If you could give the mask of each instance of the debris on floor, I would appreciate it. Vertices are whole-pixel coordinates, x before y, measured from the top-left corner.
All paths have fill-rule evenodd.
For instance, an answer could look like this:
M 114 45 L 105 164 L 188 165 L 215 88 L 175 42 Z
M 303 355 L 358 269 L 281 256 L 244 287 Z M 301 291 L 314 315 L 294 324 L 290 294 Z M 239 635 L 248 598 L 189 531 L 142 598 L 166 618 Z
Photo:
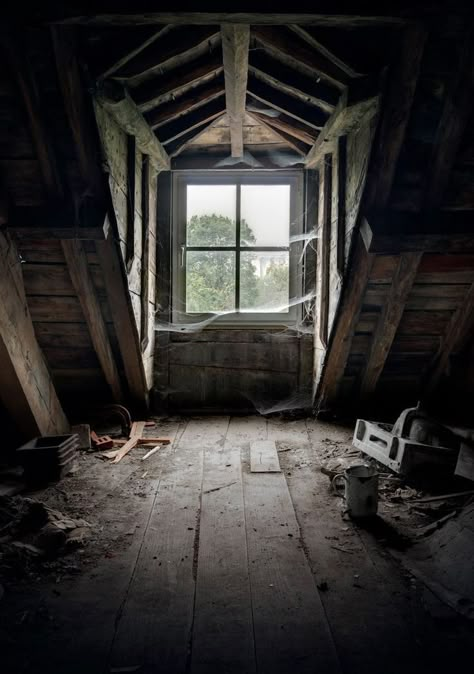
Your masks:
M 90 536 L 91 524 L 82 518 L 74 518 L 64 514 L 58 510 L 46 506 L 42 501 L 15 495 L 15 497 L 0 497 L 0 575 L 21 577 L 40 570 L 43 563 L 51 561 L 73 549 L 84 544 Z

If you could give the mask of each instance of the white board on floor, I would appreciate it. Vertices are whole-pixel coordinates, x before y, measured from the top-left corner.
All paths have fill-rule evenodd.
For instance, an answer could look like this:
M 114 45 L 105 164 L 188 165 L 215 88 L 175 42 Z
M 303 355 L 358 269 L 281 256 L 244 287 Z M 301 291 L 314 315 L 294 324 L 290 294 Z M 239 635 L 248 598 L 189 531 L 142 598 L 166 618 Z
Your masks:
M 271 440 L 261 440 L 251 443 L 250 452 L 251 472 L 281 472 L 278 455 L 277 452 L 275 442 Z

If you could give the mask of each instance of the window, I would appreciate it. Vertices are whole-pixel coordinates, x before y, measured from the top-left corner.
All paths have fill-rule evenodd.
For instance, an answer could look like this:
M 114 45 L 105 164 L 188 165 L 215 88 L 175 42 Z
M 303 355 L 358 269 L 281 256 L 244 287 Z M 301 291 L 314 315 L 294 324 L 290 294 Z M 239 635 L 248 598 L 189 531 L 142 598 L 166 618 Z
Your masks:
M 252 174 L 176 174 L 174 184 L 174 234 L 173 317 L 175 322 L 201 321 L 214 314 L 219 314 L 217 321 L 222 324 L 248 323 L 287 323 L 296 319 L 297 309 L 291 300 L 302 293 L 297 281 L 297 267 L 301 246 L 297 236 L 301 231 L 301 199 L 300 174 L 295 172 L 271 176 L 267 173 L 252 172 Z

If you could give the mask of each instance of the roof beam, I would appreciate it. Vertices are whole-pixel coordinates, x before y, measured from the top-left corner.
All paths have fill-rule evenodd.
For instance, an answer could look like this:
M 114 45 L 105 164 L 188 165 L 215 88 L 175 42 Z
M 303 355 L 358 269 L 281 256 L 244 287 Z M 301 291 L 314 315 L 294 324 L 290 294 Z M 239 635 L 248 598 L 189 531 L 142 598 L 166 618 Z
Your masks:
M 170 165 L 168 155 L 147 123 L 128 93 L 127 89 L 119 83 L 114 81 L 105 81 L 95 96 L 95 102 L 112 115 L 116 122 L 126 133 L 135 137 L 137 145 L 141 152 L 149 156 L 151 163 L 156 171 L 168 170 Z
M 441 205 L 467 124 L 473 107 L 474 91 L 474 58 L 473 35 L 471 30 L 468 35 L 458 46 L 458 62 L 454 77 L 447 92 L 441 118 L 433 146 L 434 150 L 430 164 L 430 168 L 424 198 L 424 208 L 435 209 Z
M 318 135 L 317 131 L 293 118 L 281 113 L 277 116 L 266 115 L 253 105 L 251 109 L 248 104 L 247 110 L 251 114 L 256 116 L 260 119 L 264 119 L 266 123 L 274 128 L 283 132 L 289 134 L 310 146 L 313 145 Z
M 199 83 L 206 81 L 220 73 L 223 69 L 221 48 L 202 56 L 183 66 L 171 70 L 132 89 L 131 94 L 142 112 L 146 112 L 168 100 L 172 97 L 181 95 Z
M 292 135 L 280 129 L 274 128 L 271 124 L 271 118 L 266 117 L 263 115 L 259 115 L 256 113 L 247 113 L 266 128 L 275 134 L 285 143 L 292 147 L 297 152 L 303 156 L 305 156 L 307 149 L 307 145 L 296 138 Z
M 351 78 L 353 78 L 361 74 L 354 70 L 351 66 L 340 59 L 320 42 L 309 32 L 300 26 L 294 25 L 289 28 L 296 34 L 327 59 L 337 68 Z
M 361 385 L 361 396 L 368 396 L 375 391 L 379 378 L 383 370 L 405 308 L 406 301 L 411 290 L 417 274 L 419 264 L 422 256 L 421 252 L 402 253 L 398 260 L 398 264 L 393 276 L 390 290 L 378 319 L 377 327 L 372 337 L 371 347 Z
M 326 113 L 331 114 L 337 104 L 340 94 L 339 90 L 321 81 L 317 83 L 315 78 L 303 73 L 296 69 L 289 66 L 261 51 L 250 52 L 249 63 L 249 72 L 278 89 L 322 108 Z
M 182 116 L 176 120 L 168 123 L 160 127 L 157 131 L 164 145 L 168 144 L 198 127 L 204 124 L 208 124 L 225 112 L 225 101 L 222 96 L 205 104 L 197 109 Z
M 361 78 L 353 81 L 352 85 L 345 90 L 333 114 L 327 122 L 307 156 L 305 162 L 306 168 L 313 168 L 317 166 L 327 150 L 327 144 L 342 135 L 346 135 L 359 126 L 363 120 L 367 121 L 377 113 L 379 102 L 378 83 L 371 78 Z
M 347 3 L 328 2 L 324 5 L 318 4 L 318 12 L 310 13 L 306 2 L 296 4 L 289 12 L 268 11 L 268 3 L 245 3 L 241 12 L 189 11 L 189 2 L 182 3 L 176 2 L 166 11 L 155 12 L 156 3 L 141 2 L 133 8 L 118 10 L 115 4 L 107 2 L 94 3 L 93 10 L 87 3 L 70 8 L 66 5 L 55 6 L 54 10 L 43 10 L 44 20 L 64 23 L 105 25 L 190 24 L 201 24 L 206 25 L 228 23 L 239 23 L 256 25 L 299 24 L 352 27 L 382 25 L 399 25 L 407 22 L 412 16 L 426 11 L 426 2 L 419 0 L 384 11 L 377 5 L 377 12 L 371 7 L 357 9 L 357 13 L 348 12 Z M 211 3 L 207 9 L 215 9 Z
M 253 77 L 249 77 L 248 84 L 248 91 L 253 97 L 267 105 L 286 114 L 307 125 L 317 130 L 321 130 L 328 120 L 328 115 L 319 108 L 308 103 L 303 103 L 300 99 L 286 94 Z
M 474 284 L 472 284 L 463 302 L 454 313 L 452 317 L 435 358 L 424 389 L 424 393 L 432 394 L 436 389 L 442 376 L 446 373 L 450 354 L 456 349 L 462 346 L 464 341 L 471 337 L 474 330 Z
M 243 121 L 245 109 L 248 73 L 248 63 L 250 32 L 249 25 L 226 24 L 221 26 L 226 102 L 226 107 L 229 121 L 231 140 L 231 157 L 239 157 L 243 156 Z
M 0 232 L 0 396 L 5 407 L 18 427 L 19 431 L 29 439 L 37 435 L 50 435 L 68 433 L 69 425 L 58 398 L 45 361 L 35 335 L 32 319 L 29 310 L 16 246 L 6 234 Z
M 89 331 L 93 345 L 105 377 L 113 395 L 115 401 L 120 402 L 123 398 L 122 388 L 118 371 L 100 306 L 89 270 L 86 254 L 82 242 L 75 240 L 61 241 L 62 249 L 65 257 L 70 277 L 75 290 L 80 302 Z
M 267 49 L 271 52 L 275 51 L 288 59 L 290 64 L 296 60 L 303 64 L 317 75 L 341 90 L 350 82 L 351 78 L 348 74 L 319 52 L 311 48 L 308 43 L 298 39 L 290 29 L 283 27 L 255 26 L 253 29 L 253 33 L 258 41 Z
M 172 27 L 168 25 L 166 26 L 160 26 L 157 30 L 147 29 L 151 31 L 147 39 L 143 39 L 142 34 L 138 38 L 133 31 L 129 39 L 129 43 L 124 46 L 121 40 L 119 45 L 119 49 L 111 53 L 107 46 L 101 43 L 101 53 L 102 57 L 100 63 L 94 69 L 96 73 L 96 77 L 102 79 L 109 77 L 118 70 L 122 68 L 143 51 L 170 31 Z
M 18 36 L 8 36 L 6 34 L 1 36 L 1 44 L 5 48 L 12 73 L 27 113 L 31 134 L 40 166 L 43 179 L 48 195 L 58 199 L 64 196 L 63 188 L 54 152 L 49 135 L 46 130 L 45 118 L 40 101 L 32 70 L 26 60 L 23 46 L 19 41 Z
M 186 94 L 174 100 L 162 104 L 151 110 L 144 115 L 145 119 L 152 129 L 159 127 L 200 107 L 206 103 L 224 94 L 225 92 L 224 83 L 220 77 L 204 84 L 196 87 Z
M 424 27 L 414 24 L 404 29 L 400 42 L 398 57 L 387 77 L 383 100 L 382 113 L 374 144 L 367 182 L 368 187 L 367 202 L 368 208 L 382 209 L 388 202 L 390 195 L 401 150 L 403 144 L 415 94 L 426 37 L 426 31 Z
M 200 124 L 187 131 L 181 135 L 174 141 L 170 142 L 168 146 L 170 157 L 174 158 L 186 148 L 191 142 L 197 138 L 209 128 L 209 121 L 205 121 Z M 225 114 L 224 110 L 221 114 Z
M 119 78 L 143 80 L 148 79 L 151 75 L 160 73 L 164 67 L 168 69 L 192 60 L 194 53 L 205 53 L 208 49 L 210 41 L 217 41 L 219 33 L 216 27 L 203 26 L 185 27 L 176 27 L 176 28 L 165 34 L 163 38 L 143 51 L 116 72 L 114 76 Z

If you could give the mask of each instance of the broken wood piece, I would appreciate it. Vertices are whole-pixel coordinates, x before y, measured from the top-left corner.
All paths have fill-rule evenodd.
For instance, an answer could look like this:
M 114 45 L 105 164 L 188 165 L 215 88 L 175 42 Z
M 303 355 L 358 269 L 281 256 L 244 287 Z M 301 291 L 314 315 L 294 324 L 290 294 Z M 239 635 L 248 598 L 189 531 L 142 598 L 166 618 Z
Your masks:
M 115 450 L 102 452 L 101 452 L 100 456 L 102 456 L 109 459 L 113 459 L 116 457 L 120 450 L 118 449 Z
M 138 445 L 145 444 L 171 444 L 171 439 L 163 437 L 140 437 L 137 443 Z M 114 443 L 117 445 L 124 445 L 130 440 L 120 439 L 114 439 Z
M 161 445 L 157 445 L 157 446 L 150 450 L 142 457 L 142 461 L 148 458 L 157 452 L 161 447 Z
M 145 421 L 135 422 L 132 424 L 131 435 L 130 439 L 123 446 L 119 451 L 117 455 L 112 462 L 116 463 L 120 462 L 123 457 L 137 445 L 140 439 L 145 427 Z
M 472 495 L 474 494 L 474 490 L 465 491 L 448 494 L 444 494 L 425 498 L 421 499 L 417 499 L 412 501 L 414 503 L 425 503 L 442 500 L 447 500 L 453 498 Z
M 250 452 L 251 472 L 281 472 L 276 446 L 274 441 L 270 440 L 262 440 L 251 443 Z

